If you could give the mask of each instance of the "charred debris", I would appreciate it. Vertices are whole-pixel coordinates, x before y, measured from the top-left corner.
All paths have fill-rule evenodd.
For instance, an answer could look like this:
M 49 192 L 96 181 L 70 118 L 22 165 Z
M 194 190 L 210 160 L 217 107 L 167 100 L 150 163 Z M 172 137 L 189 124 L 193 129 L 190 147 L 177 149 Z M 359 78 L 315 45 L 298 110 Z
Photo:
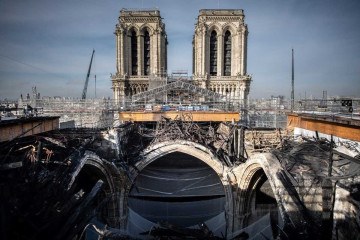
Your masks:
M 286 132 L 275 129 L 271 131 L 250 130 L 232 123 L 194 123 L 189 115 L 184 115 L 174 120 L 164 118 L 156 123 L 133 123 L 119 124 L 111 129 L 69 129 L 57 130 L 0 143 L 0 185 L 1 239 L 85 239 L 85 229 L 90 229 L 103 239 L 134 239 L 124 229 L 124 220 L 120 217 L 126 214 L 118 202 L 125 198 L 123 190 L 131 187 L 132 172 L 136 163 L 142 160 L 142 152 L 153 144 L 180 139 L 198 143 L 207 147 L 227 166 L 231 167 L 244 163 L 253 153 L 272 152 L 279 160 L 284 169 L 279 178 L 292 189 L 307 218 L 303 226 L 293 226 L 292 230 L 309 232 L 317 239 L 319 230 L 326 230 L 331 234 L 331 221 L 322 217 L 317 213 L 309 211 L 309 206 L 303 203 L 307 193 L 305 187 L 300 194 L 298 187 L 308 180 L 322 189 L 328 187 L 328 206 L 324 208 L 330 213 L 333 211 L 334 182 L 347 188 L 351 193 L 353 203 L 359 207 L 359 188 L 358 174 L 360 166 L 359 155 L 350 158 L 342 149 L 335 149 L 333 142 L 317 139 L 292 139 Z M 143 234 L 156 239 L 219 239 L 209 231 L 205 224 L 200 224 L 198 230 L 183 228 L 162 221 L 158 226 Z M 354 213 L 354 225 L 359 224 L 359 213 Z M 242 232 L 236 239 L 247 239 L 246 233 Z M 235 147 L 236 131 L 241 141 Z M 103 226 L 100 230 L 93 222 L 99 223 Z
M 91 218 L 97 214 L 97 210 L 101 205 L 108 187 L 100 175 L 91 174 L 91 167 L 84 167 L 86 160 L 85 155 L 94 155 L 111 158 L 111 151 L 107 151 L 107 147 L 100 148 L 101 144 L 99 137 L 100 132 L 81 129 L 77 130 L 56 131 L 38 135 L 16 139 L 1 144 L 1 184 L 1 239 L 71 239 L 82 231 Z
M 106 226 L 119 229 L 122 224 L 118 214 L 114 214 L 118 209 L 114 200 L 126 185 L 125 183 L 131 178 L 129 174 L 135 163 L 141 160 L 141 152 L 150 145 L 162 141 L 180 139 L 192 141 L 203 144 L 211 148 L 228 164 L 235 164 L 237 160 L 235 156 L 228 157 L 232 140 L 231 132 L 234 126 L 230 124 L 200 124 L 192 122 L 190 116 L 172 121 L 165 118 L 156 124 L 148 124 L 130 123 L 122 124 L 112 129 L 69 129 L 57 130 L 0 143 L 0 151 L 1 161 L 0 166 L 1 216 L 1 239 L 77 239 L 84 238 L 84 229 L 89 227 L 94 220 L 104 223 L 104 229 L 97 231 L 99 235 L 113 239 L 131 239 L 127 234 L 114 231 L 106 231 Z M 161 223 L 158 227 L 148 235 L 157 238 L 164 236 L 182 237 L 188 236 L 194 239 L 208 239 L 212 236 L 205 226 L 196 231 L 182 229 L 167 223 Z

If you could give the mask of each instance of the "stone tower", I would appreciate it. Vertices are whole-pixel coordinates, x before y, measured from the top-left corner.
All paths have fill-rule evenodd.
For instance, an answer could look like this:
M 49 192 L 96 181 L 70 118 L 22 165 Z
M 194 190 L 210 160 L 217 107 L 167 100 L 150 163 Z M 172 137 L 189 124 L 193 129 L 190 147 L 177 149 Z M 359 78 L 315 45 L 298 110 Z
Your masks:
M 165 25 L 162 21 L 159 10 L 133 10 L 121 9 L 119 20 L 115 30 L 116 42 L 116 74 L 111 76 L 114 99 L 119 102 L 124 100 L 126 96 L 130 96 L 148 90 L 150 80 L 166 74 L 167 68 L 167 36 L 165 30 Z
M 251 76 L 247 75 L 246 67 L 247 59 L 247 37 L 248 33 L 247 26 L 244 22 L 244 15 L 243 10 L 214 10 L 204 9 L 199 11 L 198 19 L 195 28 L 195 33 L 193 39 L 193 79 L 195 84 L 221 94 L 225 95 L 234 102 L 238 101 L 242 104 L 246 104 L 250 86 Z

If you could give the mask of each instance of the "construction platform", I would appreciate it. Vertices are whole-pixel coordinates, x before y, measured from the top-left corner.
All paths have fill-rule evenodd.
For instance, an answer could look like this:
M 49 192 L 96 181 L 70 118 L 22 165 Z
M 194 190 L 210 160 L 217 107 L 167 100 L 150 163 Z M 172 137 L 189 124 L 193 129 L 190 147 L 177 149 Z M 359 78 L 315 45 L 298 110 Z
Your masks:
M 360 119 L 357 117 L 341 115 L 335 116 L 323 114 L 313 114 L 297 113 L 288 114 L 288 129 L 298 128 L 316 132 L 324 134 L 331 135 L 341 138 L 350 140 L 360 142 Z
M 10 120 L 4 120 L 0 121 L 0 142 L 9 141 L 19 137 L 30 136 L 44 132 L 53 130 L 59 128 L 59 116 L 54 116 L 52 117 L 37 117 L 21 118 Z
M 237 112 L 212 111 L 160 111 L 156 112 L 152 111 L 147 112 L 147 111 L 143 112 L 137 111 L 125 111 L 123 112 L 119 112 L 119 120 L 125 121 L 138 122 L 153 122 L 160 121 L 162 117 L 173 119 L 178 118 L 182 116 L 188 116 L 192 121 L 197 122 L 221 122 L 240 121 L 240 114 Z

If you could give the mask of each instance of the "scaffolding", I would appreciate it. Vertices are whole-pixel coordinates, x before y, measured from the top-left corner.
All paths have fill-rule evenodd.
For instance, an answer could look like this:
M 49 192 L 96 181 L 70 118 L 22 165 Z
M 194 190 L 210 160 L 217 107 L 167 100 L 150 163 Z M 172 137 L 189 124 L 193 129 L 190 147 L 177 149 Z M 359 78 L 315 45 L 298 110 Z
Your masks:
M 184 71 L 173 74 L 168 77 L 152 76 L 152 84 L 149 91 L 137 94 L 126 98 L 120 102 L 113 99 L 88 99 L 84 100 L 71 98 L 59 97 L 39 97 L 37 93 L 27 98 L 21 98 L 17 101 L 4 100 L 0 101 L 0 109 L 2 114 L 12 113 L 18 116 L 22 115 L 27 106 L 42 110 L 37 112 L 39 115 L 52 116 L 56 115 L 61 117 L 59 122 L 69 122 L 74 120 L 75 127 L 82 127 L 86 126 L 97 127 L 111 126 L 115 114 L 122 112 L 199 112 L 203 111 L 216 112 L 234 112 L 239 113 L 241 118 L 239 124 L 252 128 L 286 128 L 287 122 L 287 115 L 290 111 L 290 100 L 278 97 L 273 97 L 270 99 L 252 100 L 240 99 L 231 99 L 228 97 L 197 86 L 193 84 Z M 324 115 L 335 118 L 338 116 L 346 117 L 352 119 L 360 119 L 360 99 L 347 97 L 327 97 L 326 91 L 321 99 L 302 99 L 295 101 L 294 110 L 295 113 L 305 113 L 315 115 Z
M 199 87 L 189 83 L 181 80 L 178 80 L 171 83 L 159 86 L 151 89 L 147 91 L 132 95 L 132 103 L 135 103 L 142 100 L 147 101 L 149 101 L 156 98 L 156 96 L 167 96 L 168 92 L 173 91 L 176 89 L 179 90 L 184 90 L 190 92 L 194 94 L 194 96 L 201 96 L 207 99 L 209 99 L 221 102 L 226 102 L 226 96 L 223 95 L 204 88 Z
M 150 90 L 158 88 L 166 85 L 167 83 L 167 77 L 163 77 L 160 75 L 151 74 L 149 78 L 149 83 L 148 90 Z

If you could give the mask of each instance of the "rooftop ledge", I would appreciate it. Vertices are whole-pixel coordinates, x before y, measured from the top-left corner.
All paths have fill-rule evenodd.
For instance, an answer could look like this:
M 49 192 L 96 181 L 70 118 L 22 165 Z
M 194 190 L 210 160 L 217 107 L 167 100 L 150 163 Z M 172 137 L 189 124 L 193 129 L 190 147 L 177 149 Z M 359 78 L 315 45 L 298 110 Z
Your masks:
M 130 9 L 124 8 L 120 10 L 121 16 L 150 16 L 160 16 L 160 12 L 159 9 L 155 8 L 144 9 L 138 8 L 137 9 L 133 8 Z
M 359 128 L 360 126 L 360 120 L 359 115 L 355 114 L 334 114 L 330 113 L 326 114 L 322 113 L 307 113 L 295 112 L 293 113 L 288 113 L 288 116 L 292 116 L 301 118 L 306 119 L 321 121 L 328 122 L 336 123 L 345 125 L 352 126 Z
M 241 9 L 202 9 L 200 10 L 199 11 L 200 15 L 226 15 L 230 16 L 235 15 L 243 15 L 243 10 Z

